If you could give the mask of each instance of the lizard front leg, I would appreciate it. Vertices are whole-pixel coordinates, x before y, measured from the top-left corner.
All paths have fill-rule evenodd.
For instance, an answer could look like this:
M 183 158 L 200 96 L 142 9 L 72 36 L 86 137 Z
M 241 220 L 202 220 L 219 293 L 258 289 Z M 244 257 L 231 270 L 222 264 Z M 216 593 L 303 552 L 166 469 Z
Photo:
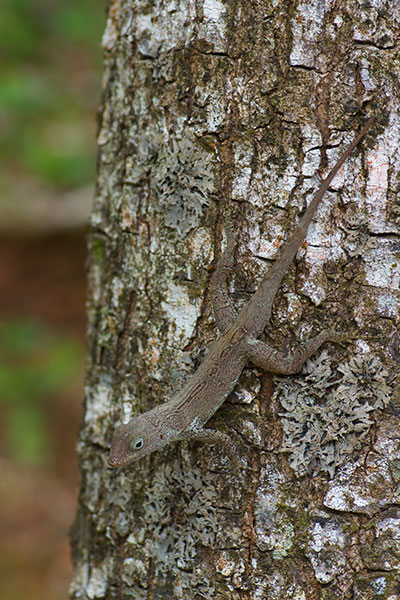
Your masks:
M 310 356 L 315 353 L 322 344 L 329 340 L 334 341 L 338 341 L 344 339 L 330 330 L 324 330 L 317 335 L 302 346 L 300 346 L 289 356 L 272 348 L 262 341 L 255 339 L 248 340 L 246 348 L 246 353 L 250 361 L 257 366 L 268 372 L 285 375 L 296 373 Z
M 179 435 L 179 440 L 198 441 L 216 445 L 222 445 L 224 448 L 232 464 L 238 469 L 244 468 L 240 461 L 235 444 L 228 435 L 216 430 L 200 428 L 192 429 Z

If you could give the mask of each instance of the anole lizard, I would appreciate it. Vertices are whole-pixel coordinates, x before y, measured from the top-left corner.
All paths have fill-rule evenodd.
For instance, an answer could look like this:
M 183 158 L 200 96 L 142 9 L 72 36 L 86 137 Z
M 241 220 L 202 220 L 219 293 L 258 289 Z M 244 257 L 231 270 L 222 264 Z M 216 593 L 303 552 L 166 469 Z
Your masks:
M 372 116 L 339 159 L 321 185 L 291 236 L 281 249 L 277 259 L 262 281 L 257 291 L 238 315 L 230 302 L 227 289 L 227 275 L 232 270 L 234 245 L 232 235 L 228 236 L 227 248 L 222 255 L 213 277 L 211 287 L 215 318 L 222 335 L 213 344 L 200 366 L 176 395 L 170 400 L 134 418 L 117 428 L 114 434 L 107 464 L 113 467 L 124 466 L 154 451 L 159 450 L 168 444 L 180 440 L 193 440 L 223 444 L 231 460 L 238 462 L 234 443 L 229 436 L 221 432 L 205 428 L 205 424 L 221 405 L 234 388 L 244 367 L 249 361 L 269 372 L 289 375 L 299 370 L 304 363 L 325 341 L 338 339 L 332 331 L 324 330 L 288 357 L 257 339 L 261 335 L 269 320 L 275 296 L 283 278 L 306 236 L 309 225 L 320 202 L 329 185 L 344 163 L 368 131 L 374 119 Z

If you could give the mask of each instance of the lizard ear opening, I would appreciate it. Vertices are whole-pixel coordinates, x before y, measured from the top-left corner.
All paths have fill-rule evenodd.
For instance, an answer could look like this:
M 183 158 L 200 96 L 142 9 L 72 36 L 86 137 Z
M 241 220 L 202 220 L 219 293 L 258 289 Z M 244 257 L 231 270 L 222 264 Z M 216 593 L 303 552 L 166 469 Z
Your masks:
M 144 443 L 143 438 L 140 437 L 133 441 L 130 445 L 131 449 L 137 450 L 142 448 Z

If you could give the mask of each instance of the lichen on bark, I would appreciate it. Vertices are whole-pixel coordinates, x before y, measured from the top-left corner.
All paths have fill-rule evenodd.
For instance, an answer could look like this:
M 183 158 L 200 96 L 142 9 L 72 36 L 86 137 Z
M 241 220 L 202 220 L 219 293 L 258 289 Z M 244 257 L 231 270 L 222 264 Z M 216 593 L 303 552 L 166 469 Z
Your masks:
M 88 356 L 85 410 L 79 441 L 81 480 L 78 511 L 71 537 L 75 572 L 70 594 L 73 600 L 136 598 L 278 600 L 394 599 L 399 585 L 398 500 L 400 487 L 398 373 L 399 355 L 399 220 L 398 216 L 400 116 L 397 85 L 399 8 L 388 0 L 373 0 L 367 3 L 288 0 L 268 3 L 257 0 L 113 0 L 110 4 L 104 46 L 103 100 L 100 113 L 97 191 L 91 219 L 88 315 Z M 182 443 L 123 470 L 111 471 L 104 462 L 115 425 L 168 399 L 175 387 L 196 368 L 217 334 L 210 307 L 209 280 L 224 243 L 223 222 L 234 214 L 238 233 L 235 269 L 230 286 L 234 303 L 240 309 L 252 294 L 323 176 L 372 110 L 378 117 L 372 132 L 333 183 L 301 249 L 276 298 L 271 324 L 265 334 L 275 346 L 288 348 L 326 327 L 340 328 L 352 338 L 342 345 L 329 345 L 309 363 L 310 370 L 277 383 L 248 365 L 235 391 L 209 424 L 230 434 L 253 469 L 237 477 L 220 448 Z M 289 456 L 299 447 L 306 465 L 321 463 L 303 444 L 301 425 L 313 425 L 334 436 L 341 459 L 324 463 L 330 473 L 300 473 Z M 317 387 L 320 364 L 329 364 L 329 376 L 320 375 L 328 394 L 314 404 L 305 395 Z M 289 412 L 295 413 L 298 427 L 291 450 L 283 433 Z M 373 388 L 362 396 L 361 370 L 376 357 L 381 361 L 363 372 Z M 329 392 L 342 391 L 331 401 Z

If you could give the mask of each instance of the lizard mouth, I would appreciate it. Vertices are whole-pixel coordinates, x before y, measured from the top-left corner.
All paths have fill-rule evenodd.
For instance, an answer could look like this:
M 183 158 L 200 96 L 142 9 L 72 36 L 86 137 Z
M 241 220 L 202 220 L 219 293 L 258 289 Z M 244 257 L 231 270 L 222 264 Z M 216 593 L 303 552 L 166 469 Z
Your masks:
M 107 461 L 109 466 L 112 467 L 117 467 L 122 465 L 124 463 L 116 456 L 114 456 L 110 454 L 108 457 Z
M 107 461 L 108 465 L 113 468 L 125 466 L 132 462 L 133 462 L 134 458 L 131 455 L 127 454 L 119 454 L 115 452 L 110 452 L 108 456 Z
M 123 467 L 132 463 L 139 459 L 144 455 L 138 453 L 134 455 L 130 453 L 123 451 L 119 452 L 112 449 L 109 453 L 107 460 L 108 466 L 114 468 L 119 467 Z

